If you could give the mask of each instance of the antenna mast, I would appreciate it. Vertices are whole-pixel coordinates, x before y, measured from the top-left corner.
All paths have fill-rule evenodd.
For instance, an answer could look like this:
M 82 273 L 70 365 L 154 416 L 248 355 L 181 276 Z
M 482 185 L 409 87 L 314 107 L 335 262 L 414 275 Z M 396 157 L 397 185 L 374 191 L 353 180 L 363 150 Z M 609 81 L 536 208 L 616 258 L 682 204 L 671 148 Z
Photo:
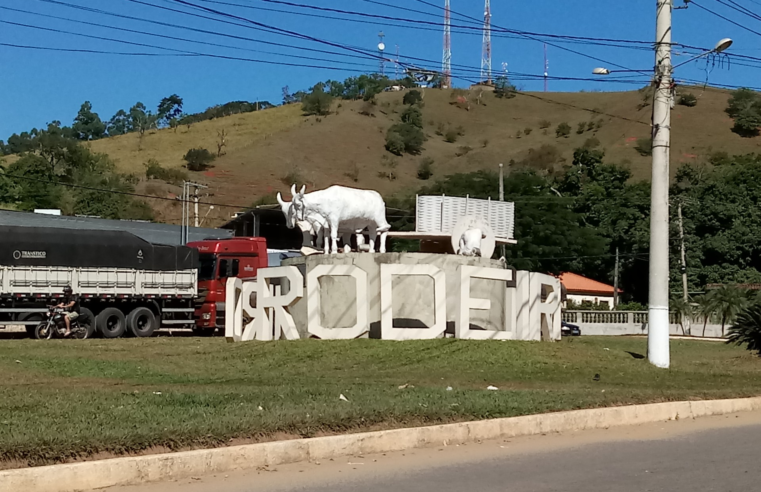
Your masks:
M 447 88 L 451 87 L 451 19 L 450 0 L 445 0 L 444 38 L 443 43 L 442 71 L 444 76 L 444 78 L 442 85 L 443 88 Z
M 544 44 L 544 92 L 548 92 L 548 67 L 547 50 L 547 46 L 548 45 Z
M 379 38 L 379 42 L 378 47 L 380 60 L 379 65 L 380 70 L 379 71 L 381 76 L 385 76 L 385 57 L 384 53 L 385 49 L 384 39 L 385 35 L 382 31 L 378 33 Z
M 484 22 L 483 33 L 482 62 L 481 60 L 481 81 L 491 85 L 492 82 L 492 56 L 491 33 L 491 17 L 490 0 L 485 0 Z

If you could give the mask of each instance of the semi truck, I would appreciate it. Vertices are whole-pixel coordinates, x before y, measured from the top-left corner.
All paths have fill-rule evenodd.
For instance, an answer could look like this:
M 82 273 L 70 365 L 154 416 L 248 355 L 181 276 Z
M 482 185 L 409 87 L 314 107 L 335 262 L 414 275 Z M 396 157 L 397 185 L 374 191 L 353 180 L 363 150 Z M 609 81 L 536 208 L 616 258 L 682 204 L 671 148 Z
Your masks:
M 262 238 L 242 238 L 214 239 L 190 243 L 186 246 L 172 246 L 152 244 L 128 232 L 15 226 L 0 226 L 0 328 L 11 325 L 24 325 L 30 334 L 43 318 L 48 306 L 59 303 L 65 286 L 69 285 L 80 298 L 81 314 L 91 321 L 87 336 L 99 335 L 105 338 L 117 338 L 123 336 L 148 337 L 161 327 L 177 329 L 191 329 L 198 334 L 209 335 L 224 324 L 225 281 L 228 277 L 254 278 L 259 268 L 266 268 L 268 264 L 266 241 Z

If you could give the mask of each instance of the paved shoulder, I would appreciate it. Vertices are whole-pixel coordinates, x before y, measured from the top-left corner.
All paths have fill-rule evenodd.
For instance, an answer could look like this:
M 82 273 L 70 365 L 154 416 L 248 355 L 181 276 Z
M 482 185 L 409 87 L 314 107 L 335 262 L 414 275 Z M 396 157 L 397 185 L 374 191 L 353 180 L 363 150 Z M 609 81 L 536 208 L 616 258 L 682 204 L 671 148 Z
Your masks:
M 458 446 L 449 446 L 376 456 L 355 456 L 322 463 L 297 464 L 213 477 L 200 477 L 178 483 L 106 489 L 111 492 L 247 492 L 303 491 L 326 492 L 459 492 L 471 490 L 482 492 L 524 491 L 529 492 L 631 492 L 664 491 L 675 492 L 756 490 L 758 486 L 758 457 L 761 453 L 761 412 L 556 435 L 537 436 Z

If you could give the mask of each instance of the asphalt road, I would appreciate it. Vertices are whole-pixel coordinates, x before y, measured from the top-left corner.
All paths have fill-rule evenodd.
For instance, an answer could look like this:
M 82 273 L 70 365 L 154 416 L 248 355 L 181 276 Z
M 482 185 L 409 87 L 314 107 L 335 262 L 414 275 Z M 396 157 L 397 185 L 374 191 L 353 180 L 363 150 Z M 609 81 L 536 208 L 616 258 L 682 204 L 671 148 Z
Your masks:
M 106 489 L 110 492 L 273 492 L 277 491 L 350 492 L 555 492 L 695 492 L 743 492 L 761 489 L 761 411 L 736 415 L 650 424 L 641 426 L 484 442 L 462 446 L 449 446 L 376 456 L 356 456 L 328 462 L 288 465 L 269 470 L 256 470 L 212 477 L 199 477 L 176 483 Z

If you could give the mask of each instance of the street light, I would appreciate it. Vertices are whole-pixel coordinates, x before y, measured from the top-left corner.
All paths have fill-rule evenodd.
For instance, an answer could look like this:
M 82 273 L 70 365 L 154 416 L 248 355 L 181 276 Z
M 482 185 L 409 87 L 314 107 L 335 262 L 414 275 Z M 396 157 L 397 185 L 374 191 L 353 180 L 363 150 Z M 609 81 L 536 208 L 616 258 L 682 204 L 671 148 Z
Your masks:
M 670 364 L 669 341 L 669 184 L 669 158 L 671 126 L 671 105 L 673 97 L 672 75 L 674 67 L 671 63 L 671 0 L 657 0 L 657 18 L 655 83 L 656 89 L 653 106 L 652 129 L 652 163 L 649 270 L 648 331 L 648 360 L 654 365 L 661 368 L 668 368 Z M 732 45 L 732 40 L 724 37 L 713 48 L 675 66 L 678 67 L 704 56 L 724 51 Z M 615 72 L 645 72 L 637 70 L 611 70 L 601 67 L 593 70 L 594 75 L 608 75 Z

